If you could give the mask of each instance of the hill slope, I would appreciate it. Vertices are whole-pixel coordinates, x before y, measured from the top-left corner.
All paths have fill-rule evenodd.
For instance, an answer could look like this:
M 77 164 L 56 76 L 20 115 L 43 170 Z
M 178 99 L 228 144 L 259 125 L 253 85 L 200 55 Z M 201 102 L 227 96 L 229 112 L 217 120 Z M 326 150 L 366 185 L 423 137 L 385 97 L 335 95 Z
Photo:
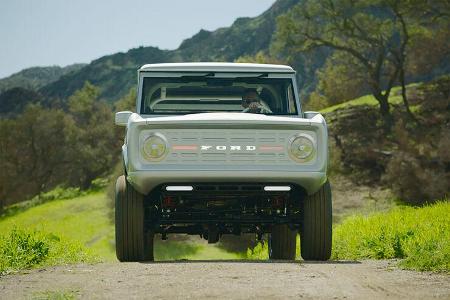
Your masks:
M 28 68 L 14 74 L 5 78 L 0 79 L 0 94 L 7 90 L 18 87 L 32 90 L 36 90 L 59 79 L 62 76 L 70 73 L 79 71 L 86 64 L 74 64 L 64 67 L 56 66 L 40 67 L 36 67 Z
M 179 62 L 186 61 L 233 61 L 242 55 L 252 55 L 261 50 L 267 50 L 276 26 L 276 17 L 284 13 L 301 0 L 278 0 L 266 12 L 254 18 L 239 18 L 230 27 L 218 29 L 212 32 L 202 30 L 191 38 L 184 41 L 177 50 L 163 50 L 153 47 L 141 47 L 132 49 L 125 53 L 119 53 L 99 58 L 77 72 L 69 74 L 46 86 L 41 89 L 42 94 L 51 98 L 66 98 L 82 87 L 86 80 L 101 88 L 101 96 L 111 102 L 118 99 L 128 93 L 130 89 L 136 84 L 136 71 L 141 65 L 149 63 Z

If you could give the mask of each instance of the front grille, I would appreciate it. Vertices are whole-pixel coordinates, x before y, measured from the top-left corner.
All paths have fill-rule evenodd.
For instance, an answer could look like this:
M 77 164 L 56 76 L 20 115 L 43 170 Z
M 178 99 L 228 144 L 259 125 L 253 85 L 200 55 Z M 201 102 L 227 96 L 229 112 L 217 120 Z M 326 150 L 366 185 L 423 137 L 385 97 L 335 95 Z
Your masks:
M 264 185 L 244 184 L 205 184 L 203 185 L 193 185 L 194 188 L 193 191 L 208 191 L 215 192 L 213 191 L 224 192 L 233 192 L 240 191 L 244 192 L 249 191 L 263 191 Z
M 264 164 L 286 165 L 291 164 L 287 151 L 289 137 L 299 132 L 292 130 L 285 130 L 239 129 L 193 129 L 177 130 L 167 129 L 161 132 L 168 138 L 170 151 L 164 163 L 183 164 L 198 164 L 198 163 L 215 165 Z M 202 149 L 202 145 L 208 147 L 208 149 Z

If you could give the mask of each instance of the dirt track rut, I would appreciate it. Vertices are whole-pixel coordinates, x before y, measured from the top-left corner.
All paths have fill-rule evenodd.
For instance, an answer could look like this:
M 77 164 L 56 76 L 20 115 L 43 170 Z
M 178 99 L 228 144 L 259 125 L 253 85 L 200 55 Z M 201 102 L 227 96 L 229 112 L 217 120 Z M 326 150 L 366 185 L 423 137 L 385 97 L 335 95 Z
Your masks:
M 325 263 L 232 261 L 178 261 L 172 262 L 138 263 L 106 263 L 91 265 L 60 266 L 0 277 L 0 299 L 29 299 L 46 293 L 65 292 L 74 295 L 78 298 L 111 299 L 140 299 L 147 298 L 170 299 L 300 299 L 318 298 L 331 299 L 382 299 L 386 298 L 399 299 L 450 299 L 450 275 L 445 275 L 399 270 L 393 261 L 329 262 Z

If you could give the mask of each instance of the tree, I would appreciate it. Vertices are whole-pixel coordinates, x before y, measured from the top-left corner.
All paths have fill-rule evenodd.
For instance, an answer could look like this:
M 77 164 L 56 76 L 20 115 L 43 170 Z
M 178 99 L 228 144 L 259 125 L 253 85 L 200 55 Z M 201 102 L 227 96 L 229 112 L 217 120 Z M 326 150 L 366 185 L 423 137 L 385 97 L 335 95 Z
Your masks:
M 59 184 L 64 183 L 67 168 L 72 162 L 69 152 L 72 147 L 71 142 L 75 129 L 74 120 L 61 110 L 49 109 L 44 109 L 38 105 L 29 104 L 21 115 L 14 119 L 0 121 L 0 167 L 2 171 L 0 175 L 0 199 L 4 202 L 12 203 L 41 193 Z
M 442 74 L 448 73 L 450 57 L 450 1 L 414 0 L 409 0 L 406 9 L 407 23 L 410 36 L 410 45 L 407 49 L 407 66 L 406 75 L 412 77 L 418 78 L 421 80 L 431 80 L 433 75 L 441 73 Z
M 390 106 L 388 101 L 391 90 L 399 76 L 401 72 L 399 64 L 404 63 L 403 49 L 408 42 L 402 30 L 402 22 L 393 9 L 384 0 L 306 0 L 296 6 L 289 13 L 278 18 L 278 28 L 275 39 L 276 48 L 280 51 L 307 52 L 316 48 L 325 47 L 351 56 L 366 73 L 368 86 L 380 106 L 380 112 L 388 130 L 391 125 Z
M 235 60 L 236 63 L 251 63 L 270 64 L 284 64 L 285 62 L 272 56 L 271 56 L 263 51 L 259 51 L 253 56 L 249 55 L 245 55 L 240 57 Z
M 363 95 L 367 90 L 366 83 L 366 74 L 364 74 L 364 70 L 360 67 L 353 57 L 343 52 L 334 52 L 327 60 L 323 68 L 319 69 L 317 72 L 318 83 L 316 89 L 316 93 L 323 95 L 326 99 L 328 104 L 327 106 L 338 104 L 348 100 L 356 98 Z
M 4 119 L 0 119 L 0 183 L 0 215 L 7 204 L 7 200 L 10 196 L 11 192 L 17 188 L 17 185 L 11 185 L 11 177 L 14 176 L 12 169 L 14 158 L 12 154 L 13 150 L 14 142 L 15 130 L 13 133 L 14 127 L 14 120 Z
M 114 105 L 115 109 L 116 112 L 123 111 L 131 111 L 136 112 L 136 90 L 134 87 L 132 90 L 131 88 L 127 95 L 116 101 Z
M 402 96 L 405 108 L 407 113 L 411 119 L 416 120 L 410 109 L 406 91 L 406 80 L 408 61 L 408 54 L 411 48 L 418 45 L 413 43 L 415 37 L 431 30 L 433 36 L 432 40 L 438 50 L 431 50 L 437 57 L 448 56 L 448 47 L 450 8 L 450 1 L 412 0 L 383 0 L 379 3 L 388 8 L 397 21 L 396 32 L 399 36 L 398 41 L 398 47 L 392 47 L 389 49 L 394 59 L 393 63 L 400 73 L 398 79 L 402 89 Z M 419 47 L 420 55 L 418 56 L 423 56 L 427 52 L 430 45 L 423 47 Z M 441 47 L 445 47 L 445 51 L 439 51 Z
M 76 129 L 73 119 L 61 110 L 51 109 L 44 109 L 37 105 L 29 105 L 21 116 L 17 120 L 18 129 L 19 133 L 16 137 L 16 147 L 22 148 L 24 155 L 21 157 L 27 162 L 26 169 L 28 176 L 28 180 L 35 185 L 35 194 L 39 194 L 60 183 L 65 176 L 66 167 L 72 163 L 72 159 L 69 155 L 73 137 Z M 23 177 L 18 180 L 23 183 Z
M 117 147 L 112 110 L 105 102 L 99 99 L 100 94 L 99 89 L 87 82 L 86 82 L 83 88 L 75 92 L 68 100 L 69 106 L 69 112 L 73 117 L 77 126 L 76 139 L 71 153 L 75 164 L 72 169 L 71 181 L 85 190 L 90 187 L 92 180 L 100 176 L 106 175 L 112 168 L 120 147 Z
M 325 108 L 330 106 L 330 105 L 327 98 L 323 95 L 316 91 L 314 91 L 309 94 L 309 96 L 302 107 L 305 111 L 319 111 Z
M 445 26 L 439 26 L 439 28 L 416 28 L 411 37 L 411 46 L 409 47 L 407 55 L 408 56 L 406 73 L 407 77 L 419 78 L 419 80 L 429 80 L 437 70 L 442 73 L 448 72 L 448 68 L 450 59 L 450 25 Z
M 406 49 L 409 43 L 410 39 L 410 35 L 409 30 L 406 19 L 409 11 L 410 12 L 411 8 L 409 4 L 409 0 L 404 1 L 390 0 L 385 0 L 380 2 L 383 4 L 392 12 L 395 17 L 394 19 L 398 25 L 394 25 L 393 33 L 398 35 L 398 39 L 399 39 L 397 47 L 389 47 L 389 51 L 393 58 L 393 63 L 395 66 L 395 68 L 398 72 L 398 78 L 401 85 L 401 90 L 403 101 L 406 111 L 408 115 L 411 119 L 415 120 L 414 116 L 410 110 L 409 103 L 407 98 L 406 89 L 406 74 L 405 70 L 406 66 Z
M 58 185 L 75 186 L 86 188 L 90 186 L 93 179 L 109 174 L 117 158 L 120 147 L 116 136 L 111 108 L 105 103 L 99 100 L 99 93 L 97 88 L 87 82 L 84 87 L 68 99 L 69 114 L 60 109 L 46 109 L 38 105 L 29 104 L 22 113 L 14 118 L 0 120 L 0 211 L 7 204 L 14 203 L 44 192 Z

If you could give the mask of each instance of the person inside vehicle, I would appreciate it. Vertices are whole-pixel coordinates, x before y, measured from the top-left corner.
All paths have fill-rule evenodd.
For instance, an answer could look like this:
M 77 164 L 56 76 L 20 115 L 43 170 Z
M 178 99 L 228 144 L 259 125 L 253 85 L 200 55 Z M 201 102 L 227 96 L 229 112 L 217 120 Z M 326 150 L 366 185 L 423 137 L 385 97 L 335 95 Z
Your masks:
M 272 113 L 271 109 L 270 108 L 260 97 L 258 93 L 255 89 L 246 89 L 242 97 L 242 105 L 244 109 L 242 112 L 249 113 L 260 113 L 264 114 L 268 113 Z

